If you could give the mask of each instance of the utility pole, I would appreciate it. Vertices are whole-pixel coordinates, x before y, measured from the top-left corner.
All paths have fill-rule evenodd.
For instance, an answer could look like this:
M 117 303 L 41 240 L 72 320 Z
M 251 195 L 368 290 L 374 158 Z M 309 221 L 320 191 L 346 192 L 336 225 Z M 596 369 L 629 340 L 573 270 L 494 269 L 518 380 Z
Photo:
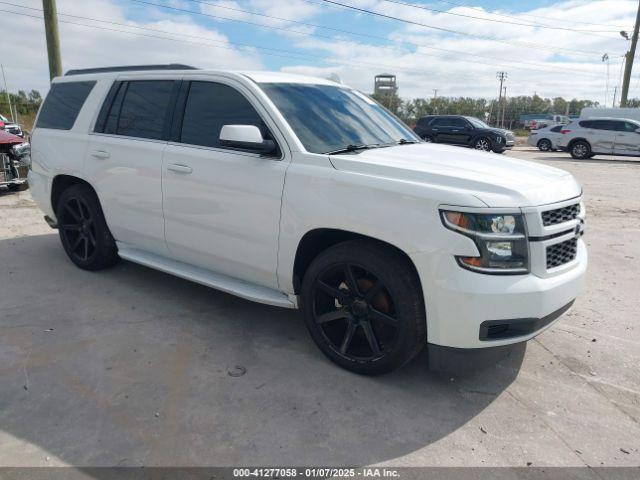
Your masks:
M 56 0 L 43 0 L 43 7 L 45 27 L 50 77 L 52 79 L 62 74 L 62 68 L 60 50 L 60 43 L 58 29 L 58 22 L 57 15 Z
M 433 89 L 434 94 L 433 96 L 434 110 L 436 114 L 438 113 L 437 110 L 437 105 L 435 103 L 436 98 L 437 100 L 437 95 L 438 89 Z
M 506 90 L 507 92 L 507 88 L 505 85 L 504 89 L 503 100 L 503 105 L 501 123 L 501 128 L 504 128 L 505 113 L 506 109 L 507 99 Z
M 3 65 L 0 64 L 0 68 L 2 72 L 2 74 L 5 90 L 6 95 L 9 109 L 9 112 L 12 122 L 15 122 L 16 120 L 14 116 L 13 111 L 11 100 L 7 83 Z
M 498 103 L 496 120 L 496 124 L 498 123 L 500 114 L 500 109 L 502 102 L 503 82 L 506 81 L 507 76 L 507 72 L 501 71 L 496 73 L 496 78 L 500 81 L 500 85 Z
M 614 91 L 612 106 L 612 108 L 615 108 L 617 92 L 617 86 L 615 86 Z
M 639 34 L 640 24 L 640 0 L 638 3 L 638 9 L 633 34 L 631 40 L 631 45 L 630 49 L 626 54 L 626 59 L 620 104 L 621 107 L 626 107 L 629 87 L 633 64 Z

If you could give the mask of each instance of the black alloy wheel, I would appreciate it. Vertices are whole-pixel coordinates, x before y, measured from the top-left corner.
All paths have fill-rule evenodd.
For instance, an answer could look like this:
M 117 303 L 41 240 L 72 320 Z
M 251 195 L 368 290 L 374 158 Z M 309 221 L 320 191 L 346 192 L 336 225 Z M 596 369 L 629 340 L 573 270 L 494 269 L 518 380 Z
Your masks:
M 432 137 L 429 135 L 423 135 L 422 138 L 423 141 L 427 143 L 434 143 L 433 137 Z
M 397 253 L 386 249 L 375 243 L 362 240 L 353 240 L 336 245 L 321 253 L 312 263 L 304 277 L 302 289 L 302 303 L 306 323 L 312 337 L 321 350 L 333 361 L 346 369 L 363 374 L 375 375 L 388 372 L 406 363 L 414 357 L 426 343 L 426 324 L 425 311 L 419 281 L 407 261 Z
M 85 201 L 81 198 L 75 196 L 67 199 L 65 203 L 62 207 L 62 216 L 58 218 L 60 230 L 65 242 L 69 247 L 70 255 L 74 257 L 79 261 L 86 262 L 95 254 L 96 248 L 96 227 L 90 211 Z
M 393 300 L 382 281 L 362 266 L 346 263 L 332 266 L 323 271 L 316 280 L 313 300 L 314 318 L 332 349 L 339 355 L 349 360 L 364 361 L 371 361 L 379 359 L 392 349 L 397 338 L 398 325 Z
M 114 264 L 118 259 L 115 242 L 107 226 L 98 200 L 92 189 L 88 185 L 78 184 L 70 187 L 63 192 L 58 202 L 56 214 L 60 238 L 67 255 L 78 267 L 89 270 L 98 270 Z

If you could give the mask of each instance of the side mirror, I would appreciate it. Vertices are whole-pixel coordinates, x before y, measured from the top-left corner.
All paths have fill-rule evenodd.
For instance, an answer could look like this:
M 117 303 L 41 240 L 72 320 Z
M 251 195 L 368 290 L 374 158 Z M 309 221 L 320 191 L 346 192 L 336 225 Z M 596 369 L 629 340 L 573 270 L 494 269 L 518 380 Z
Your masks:
M 256 152 L 264 154 L 274 153 L 276 150 L 276 143 L 272 140 L 264 140 L 259 128 L 253 125 L 224 125 L 221 130 L 219 138 L 220 144 L 227 147 Z
M 637 133 L 640 133 L 640 128 L 638 128 L 634 131 Z

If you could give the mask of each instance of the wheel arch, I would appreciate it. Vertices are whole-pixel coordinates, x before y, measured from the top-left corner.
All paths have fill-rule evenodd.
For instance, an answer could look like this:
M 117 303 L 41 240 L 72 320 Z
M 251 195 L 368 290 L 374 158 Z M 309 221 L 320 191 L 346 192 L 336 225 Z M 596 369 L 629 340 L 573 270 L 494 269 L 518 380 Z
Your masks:
M 53 178 L 51 186 L 51 194 L 50 198 L 52 210 L 55 214 L 57 211 L 58 202 L 63 192 L 70 187 L 74 185 L 80 184 L 88 186 L 97 196 L 97 192 L 90 183 L 80 177 L 64 174 L 59 174 Z
M 415 275 L 416 280 L 420 289 L 422 289 L 420 278 L 416 266 L 408 254 L 400 248 L 386 241 L 382 240 L 363 234 L 351 231 L 331 228 L 317 228 L 307 232 L 300 240 L 297 247 L 294 261 L 292 282 L 295 294 L 299 294 L 304 275 L 314 259 L 325 250 L 333 246 L 343 242 L 358 239 L 367 240 L 394 251 L 407 261 Z
M 550 138 L 544 137 L 542 138 L 541 138 L 537 141 L 536 146 L 539 147 L 539 146 L 542 141 L 546 141 L 550 143 L 552 146 L 553 142 L 549 139 Z
M 589 146 L 590 150 L 592 148 L 591 144 L 586 138 L 582 137 L 579 137 L 571 139 L 567 145 L 567 149 L 570 150 L 574 144 L 578 141 L 582 141 L 586 142 Z

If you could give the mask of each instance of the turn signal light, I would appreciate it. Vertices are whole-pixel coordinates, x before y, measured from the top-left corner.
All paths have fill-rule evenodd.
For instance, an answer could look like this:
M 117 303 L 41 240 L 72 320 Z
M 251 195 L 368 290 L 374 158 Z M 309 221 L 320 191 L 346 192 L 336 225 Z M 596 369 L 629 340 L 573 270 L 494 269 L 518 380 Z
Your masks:
M 474 267 L 481 267 L 483 266 L 481 257 L 458 257 L 459 261 L 465 264 L 466 265 Z

